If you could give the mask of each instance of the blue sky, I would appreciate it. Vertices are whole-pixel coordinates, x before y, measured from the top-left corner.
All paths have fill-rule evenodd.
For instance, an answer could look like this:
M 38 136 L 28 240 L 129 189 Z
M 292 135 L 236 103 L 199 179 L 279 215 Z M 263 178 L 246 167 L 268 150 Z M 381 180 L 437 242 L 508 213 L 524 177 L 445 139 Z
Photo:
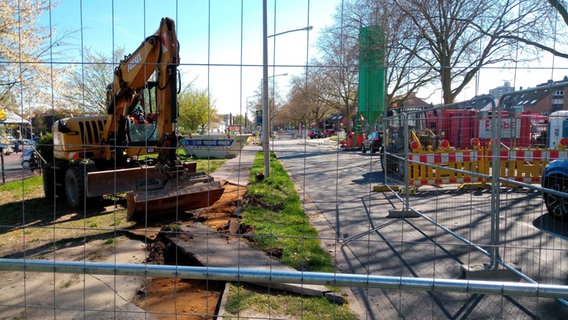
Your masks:
M 66 50 L 74 61 L 80 61 L 80 48 L 85 48 L 111 56 L 114 49 L 122 47 L 127 54 L 133 52 L 145 38 L 157 30 L 161 18 L 166 16 L 175 19 L 180 47 L 181 68 L 184 84 L 193 81 L 199 89 L 208 89 L 216 107 L 220 113 L 244 113 L 246 99 L 256 93 L 262 78 L 262 0 L 194 0 L 61 0 L 60 5 L 41 18 L 41 23 L 53 27 L 58 34 L 73 32 L 71 36 L 66 37 Z M 309 32 L 301 31 L 278 36 L 269 40 L 269 64 L 286 65 L 305 65 L 307 57 L 316 53 L 313 44 L 320 30 L 334 22 L 332 17 L 339 0 L 276 0 L 276 16 L 274 0 L 268 0 L 268 35 L 290 30 L 313 26 L 313 30 Z M 281 95 L 285 96 L 290 75 L 301 74 L 302 68 L 282 67 L 274 69 L 270 68 L 269 74 L 289 74 L 277 78 Z
M 58 34 L 74 31 L 73 35 L 66 38 L 66 50 L 75 61 L 80 61 L 80 48 L 87 48 L 110 56 L 115 48 L 124 48 L 126 53 L 130 53 L 138 47 L 145 37 L 155 32 L 162 17 L 172 17 L 176 23 L 180 45 L 182 81 L 186 83 L 193 82 L 198 89 L 208 90 L 219 113 L 245 113 L 247 98 L 254 99 L 262 79 L 262 0 L 61 0 L 60 5 L 39 21 L 49 27 L 51 16 L 51 24 Z M 306 65 L 306 60 L 318 53 L 312 45 L 316 40 L 321 29 L 333 23 L 333 13 L 342 0 L 268 0 L 268 31 L 269 35 L 312 25 L 314 30 L 289 33 L 272 38 L 268 41 L 269 53 L 269 64 L 284 65 Z M 533 87 L 550 79 L 559 80 L 568 74 L 568 62 L 563 59 L 552 60 L 548 54 L 543 59 L 518 68 L 493 67 L 484 69 L 479 76 L 478 85 L 472 81 L 457 99 L 462 101 L 475 95 L 488 93 L 489 89 L 503 85 L 504 81 L 509 81 L 514 87 Z M 300 75 L 303 69 L 299 67 L 279 67 L 269 70 L 269 75 L 289 74 L 275 78 L 281 96 L 285 98 L 288 88 L 288 83 L 292 75 Z M 436 104 L 442 102 L 441 92 L 433 86 L 418 91 L 418 96 Z

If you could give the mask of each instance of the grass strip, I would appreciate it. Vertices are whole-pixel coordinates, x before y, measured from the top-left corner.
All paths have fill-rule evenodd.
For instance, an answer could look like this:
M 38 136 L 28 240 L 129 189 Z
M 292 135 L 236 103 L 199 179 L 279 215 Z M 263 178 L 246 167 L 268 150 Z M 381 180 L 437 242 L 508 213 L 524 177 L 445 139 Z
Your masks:
M 243 223 L 254 228 L 255 238 L 260 247 L 267 252 L 281 252 L 280 260 L 284 264 L 301 271 L 334 272 L 331 256 L 321 247 L 317 231 L 310 224 L 308 216 L 304 213 L 300 199 L 296 192 L 294 184 L 274 154 L 270 155 L 270 176 L 261 181 L 256 181 L 256 175 L 264 169 L 263 153 L 259 152 L 256 156 L 251 172 L 247 195 L 251 200 L 244 209 Z

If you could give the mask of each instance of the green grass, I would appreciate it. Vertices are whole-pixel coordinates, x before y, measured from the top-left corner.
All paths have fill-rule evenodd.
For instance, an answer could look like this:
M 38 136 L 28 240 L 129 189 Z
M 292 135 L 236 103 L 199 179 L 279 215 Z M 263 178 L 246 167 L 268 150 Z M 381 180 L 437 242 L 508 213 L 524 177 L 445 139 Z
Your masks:
M 271 175 L 260 182 L 255 182 L 255 173 L 263 171 L 264 163 L 263 153 L 258 153 L 252 168 L 247 194 L 256 200 L 246 206 L 244 212 L 243 223 L 253 227 L 255 238 L 261 248 L 268 252 L 282 251 L 281 262 L 298 270 L 305 271 L 334 272 L 331 256 L 321 248 L 317 231 L 310 224 L 309 219 L 304 212 L 293 182 L 278 161 L 275 155 L 271 154 L 270 161 Z
M 216 170 L 224 164 L 227 160 L 225 159 L 194 159 L 192 160 L 197 162 L 197 172 L 204 172 L 208 174 L 210 174 Z
M 225 163 L 228 159 L 197 159 L 192 157 L 188 155 L 180 148 L 178 148 L 177 153 L 181 160 L 189 162 L 197 162 L 197 172 L 204 172 L 208 174 L 212 173 Z
M 238 315 L 243 312 L 269 314 L 276 318 L 290 318 L 311 320 L 328 319 L 346 320 L 357 319 L 357 317 L 352 313 L 347 305 L 336 305 L 329 302 L 323 297 L 303 297 L 283 292 L 270 295 L 265 294 L 240 285 L 231 285 L 225 309 L 230 315 L 224 317 L 224 319 L 230 319 L 232 315 Z
M 270 158 L 270 177 L 266 178 L 260 182 L 256 182 L 256 173 L 264 171 L 264 156 L 261 151 L 256 156 L 251 173 L 246 195 L 252 199 L 244 208 L 242 223 L 253 228 L 256 242 L 264 250 L 268 252 L 282 252 L 281 262 L 298 270 L 324 272 L 334 272 L 331 256 L 321 247 L 317 231 L 310 224 L 309 219 L 304 212 L 293 182 L 283 168 L 273 153 Z M 283 292 L 267 294 L 258 290 L 254 290 L 241 285 L 231 284 L 225 308 L 228 313 L 222 318 L 227 319 L 235 318 L 241 314 L 248 315 L 256 315 L 261 314 L 279 318 L 312 319 L 357 319 L 347 305 L 337 305 L 322 297 L 307 297 Z
M 28 194 L 38 190 L 38 188 L 43 189 L 42 181 L 43 181 L 41 176 L 33 176 L 35 177 L 28 178 L 24 180 L 20 180 L 8 182 L 0 185 L 0 194 L 7 195 L 11 194 L 13 196 L 10 198 L 16 198 L 24 194 Z M 6 201 L 7 199 L 2 200 Z M 24 181 L 24 183 L 21 182 Z

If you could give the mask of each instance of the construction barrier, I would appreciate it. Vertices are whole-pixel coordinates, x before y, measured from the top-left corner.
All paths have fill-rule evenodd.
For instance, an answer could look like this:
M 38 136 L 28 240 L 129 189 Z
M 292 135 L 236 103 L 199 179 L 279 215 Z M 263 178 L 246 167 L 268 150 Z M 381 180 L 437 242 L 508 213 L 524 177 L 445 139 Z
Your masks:
M 484 182 L 483 178 L 466 173 L 465 171 L 488 174 L 488 167 L 484 166 L 485 161 L 481 160 L 483 155 L 479 150 L 470 150 L 464 151 L 409 154 L 409 184 L 414 186 L 427 185 L 455 184 L 479 182 Z M 449 169 L 438 168 L 441 166 L 445 167 Z M 436 165 L 437 167 L 431 166 Z
M 415 149 L 408 155 L 409 163 L 408 173 L 409 185 L 416 186 L 431 185 L 477 183 L 485 183 L 491 181 L 488 177 L 491 173 L 493 154 L 491 148 L 480 147 L 473 150 L 455 150 L 423 151 Z M 536 149 L 530 150 L 500 150 L 499 156 L 500 166 L 499 177 L 530 184 L 540 183 L 542 173 L 545 167 L 550 161 L 568 157 L 568 150 L 558 150 Z

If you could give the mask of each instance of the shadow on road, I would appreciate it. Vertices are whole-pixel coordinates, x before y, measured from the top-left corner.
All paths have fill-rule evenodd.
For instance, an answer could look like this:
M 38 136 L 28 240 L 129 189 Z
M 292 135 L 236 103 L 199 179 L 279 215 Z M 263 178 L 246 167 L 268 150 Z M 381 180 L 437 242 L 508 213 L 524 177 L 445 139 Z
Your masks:
M 533 225 L 537 228 L 544 231 L 566 238 L 568 238 L 568 222 L 556 219 L 547 214 L 544 214 L 539 217 L 533 221 Z

